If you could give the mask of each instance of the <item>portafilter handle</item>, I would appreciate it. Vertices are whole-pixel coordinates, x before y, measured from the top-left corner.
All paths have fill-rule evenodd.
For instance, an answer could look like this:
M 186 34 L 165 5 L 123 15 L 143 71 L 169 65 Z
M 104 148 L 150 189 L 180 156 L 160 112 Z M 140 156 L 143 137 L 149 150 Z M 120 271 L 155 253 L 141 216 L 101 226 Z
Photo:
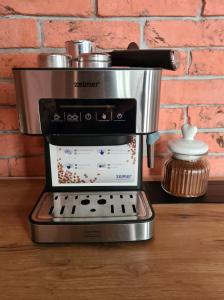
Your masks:
M 154 132 L 147 134 L 146 138 L 147 150 L 147 162 L 148 168 L 153 168 L 154 166 L 154 154 L 155 156 L 154 150 L 154 146 L 156 141 L 160 138 L 160 134 L 157 132 Z
M 174 71 L 178 69 L 180 63 L 180 59 L 179 52 L 175 50 L 169 49 L 144 49 L 140 50 L 133 47 L 126 50 L 115 50 L 109 53 L 111 56 L 112 62 L 112 66 L 119 66 L 117 67 L 123 66 L 147 68 L 158 68 L 172 70 Z

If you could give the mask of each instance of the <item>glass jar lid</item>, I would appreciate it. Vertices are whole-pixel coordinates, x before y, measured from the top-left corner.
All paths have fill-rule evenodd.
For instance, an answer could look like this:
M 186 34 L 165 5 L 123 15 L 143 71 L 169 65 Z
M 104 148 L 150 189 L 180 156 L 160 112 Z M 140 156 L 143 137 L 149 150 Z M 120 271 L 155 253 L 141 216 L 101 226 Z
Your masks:
M 196 160 L 198 158 L 208 153 L 208 145 L 204 142 L 200 140 L 194 139 L 195 136 L 197 132 L 197 127 L 188 124 L 184 124 L 182 127 L 182 132 L 183 138 L 178 139 L 169 141 L 168 144 L 168 148 L 173 152 L 175 157 L 185 160 L 192 159 L 194 156 Z

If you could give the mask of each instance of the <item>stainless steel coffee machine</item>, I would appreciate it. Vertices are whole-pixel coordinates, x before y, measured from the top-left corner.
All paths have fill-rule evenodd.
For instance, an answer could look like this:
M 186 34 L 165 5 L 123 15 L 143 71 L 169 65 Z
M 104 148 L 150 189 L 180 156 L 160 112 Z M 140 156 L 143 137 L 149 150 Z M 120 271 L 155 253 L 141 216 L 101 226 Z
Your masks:
M 142 188 L 142 170 L 143 138 L 148 143 L 148 160 L 149 168 L 153 163 L 154 155 L 153 146 L 158 137 L 157 129 L 158 121 L 161 68 L 117 66 L 111 62 L 111 53 L 83 53 L 75 42 L 76 52 L 72 59 L 69 55 L 54 54 L 41 56 L 42 66 L 38 68 L 14 68 L 18 109 L 20 120 L 20 129 L 23 134 L 36 135 L 43 135 L 45 144 L 46 186 L 29 218 L 31 237 L 34 242 L 49 243 L 80 242 L 107 242 L 149 240 L 153 234 L 154 212 Z

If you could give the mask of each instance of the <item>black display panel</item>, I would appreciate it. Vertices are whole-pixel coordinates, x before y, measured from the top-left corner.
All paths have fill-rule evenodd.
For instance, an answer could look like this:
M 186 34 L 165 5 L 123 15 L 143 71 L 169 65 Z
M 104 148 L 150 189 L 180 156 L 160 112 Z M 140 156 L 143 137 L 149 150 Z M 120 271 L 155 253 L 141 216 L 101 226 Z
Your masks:
M 39 104 L 39 109 L 42 133 L 45 134 L 84 134 L 82 133 L 97 134 L 101 133 L 106 134 L 135 133 L 136 129 L 136 99 L 40 99 Z

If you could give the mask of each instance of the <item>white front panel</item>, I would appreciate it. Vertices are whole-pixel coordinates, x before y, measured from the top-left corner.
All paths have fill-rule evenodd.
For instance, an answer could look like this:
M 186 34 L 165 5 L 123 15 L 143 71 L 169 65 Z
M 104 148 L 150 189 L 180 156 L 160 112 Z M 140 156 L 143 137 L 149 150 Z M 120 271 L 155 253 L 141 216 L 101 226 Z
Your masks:
M 134 136 L 129 144 L 108 146 L 60 146 L 50 145 L 50 158 L 51 164 L 52 186 L 57 187 L 64 186 L 68 187 L 69 186 L 136 186 L 138 181 L 138 168 L 139 160 L 138 162 L 139 152 L 139 136 Z

